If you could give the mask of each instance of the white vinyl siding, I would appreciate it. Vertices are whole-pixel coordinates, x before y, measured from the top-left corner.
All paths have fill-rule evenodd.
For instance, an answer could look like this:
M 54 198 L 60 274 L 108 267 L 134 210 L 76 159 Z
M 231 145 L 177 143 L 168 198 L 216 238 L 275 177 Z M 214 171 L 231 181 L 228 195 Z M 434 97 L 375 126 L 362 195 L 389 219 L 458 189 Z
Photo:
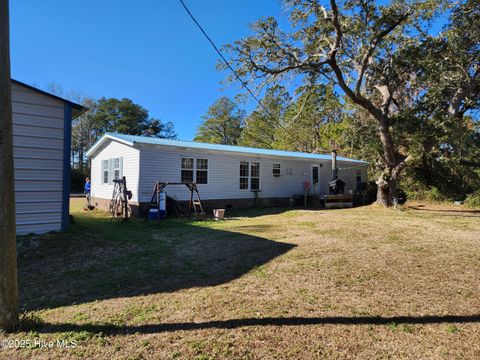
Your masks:
M 113 189 L 111 185 L 102 185 L 100 181 L 102 159 L 108 159 L 122 155 L 124 163 L 124 174 L 127 180 L 127 187 L 133 192 L 134 202 L 150 202 L 155 181 L 162 181 L 178 183 L 182 181 L 182 159 L 193 159 L 193 173 L 194 181 L 198 167 L 197 159 L 207 159 L 208 184 L 197 184 L 201 199 L 209 200 L 220 199 L 237 199 L 254 198 L 255 194 L 251 191 L 251 163 L 259 163 L 259 185 L 261 198 L 289 197 L 295 194 L 303 194 L 303 184 L 305 180 L 312 181 L 312 165 L 319 165 L 319 181 L 314 193 L 328 194 L 328 183 L 331 179 L 331 162 L 327 160 L 291 159 L 268 156 L 256 157 L 247 155 L 195 149 L 195 150 L 165 146 L 156 146 L 137 144 L 133 147 L 114 140 L 108 140 L 103 147 L 92 156 L 92 195 L 99 198 L 110 199 Z M 165 190 L 167 195 L 182 200 L 189 200 L 189 191 L 184 185 L 167 186 Z M 357 166 L 354 170 L 339 170 L 340 178 L 347 183 L 346 190 L 355 190 Z M 240 162 L 247 163 L 247 189 L 240 189 Z M 280 163 L 282 168 L 286 169 L 284 173 L 291 175 L 276 177 L 272 175 L 272 163 Z M 338 161 L 339 168 L 352 169 L 353 163 Z M 364 166 L 361 171 L 366 176 Z M 190 165 L 188 170 L 192 171 Z
M 295 194 L 303 194 L 303 184 L 305 180 L 311 181 L 312 165 L 324 164 L 319 169 L 319 176 L 318 193 L 328 193 L 328 183 L 331 179 L 331 162 L 327 160 L 323 161 L 302 159 L 281 159 L 282 166 L 291 170 L 292 175 L 277 177 L 272 176 L 272 163 L 281 161 L 277 158 L 269 157 L 255 158 L 249 155 L 233 154 L 204 150 L 194 150 L 175 148 L 164 146 L 140 146 L 140 171 L 139 196 L 140 202 L 149 202 L 155 181 L 181 182 L 179 167 L 182 158 L 203 158 L 208 159 L 208 184 L 198 185 L 201 198 L 206 200 L 211 199 L 230 199 L 255 198 L 253 193 L 240 188 L 240 162 L 244 161 L 249 163 L 256 162 L 260 164 L 260 197 L 289 197 Z M 189 194 L 187 188 L 180 186 L 169 186 L 165 190 L 168 195 L 175 197 L 179 200 L 189 200 Z M 340 169 L 340 178 L 354 186 L 346 189 L 355 189 L 355 172 L 343 174 Z M 351 167 L 353 164 L 338 161 L 339 167 Z M 250 164 L 247 170 L 250 174 Z
M 12 99 L 13 121 L 15 193 L 17 234 L 42 233 L 61 230 L 62 224 L 64 150 L 64 102 L 40 93 L 16 83 L 12 83 Z
M 115 176 L 115 170 L 120 170 L 116 173 L 121 177 L 125 176 L 127 183 L 127 189 L 132 191 L 133 197 L 130 202 L 135 203 L 138 201 L 138 187 L 139 165 L 139 151 L 136 149 L 116 141 L 110 141 L 105 145 L 92 157 L 91 166 L 91 193 L 93 198 L 108 199 L 112 198 L 113 188 L 113 180 Z M 104 171 L 107 171 L 108 182 L 104 182 Z M 119 159 L 117 163 L 121 168 L 115 167 L 115 159 Z M 153 182 L 151 186 L 153 190 Z

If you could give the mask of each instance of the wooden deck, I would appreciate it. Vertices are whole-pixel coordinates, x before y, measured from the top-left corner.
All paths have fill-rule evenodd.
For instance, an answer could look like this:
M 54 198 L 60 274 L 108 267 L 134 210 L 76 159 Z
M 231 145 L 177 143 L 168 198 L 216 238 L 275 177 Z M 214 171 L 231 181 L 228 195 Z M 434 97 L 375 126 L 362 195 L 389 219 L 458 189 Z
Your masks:
M 353 207 L 353 203 L 354 197 L 356 195 L 350 194 L 338 194 L 336 195 L 330 194 L 326 195 L 320 195 L 319 194 L 318 199 L 324 204 L 325 208 L 349 208 Z

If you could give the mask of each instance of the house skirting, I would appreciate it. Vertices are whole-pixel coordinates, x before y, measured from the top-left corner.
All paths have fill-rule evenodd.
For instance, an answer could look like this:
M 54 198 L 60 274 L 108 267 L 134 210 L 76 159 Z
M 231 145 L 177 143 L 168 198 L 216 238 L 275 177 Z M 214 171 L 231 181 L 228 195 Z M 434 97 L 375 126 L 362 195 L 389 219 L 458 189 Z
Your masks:
M 92 203 L 95 208 L 106 211 L 110 211 L 110 205 L 111 199 L 107 199 L 92 197 Z M 130 208 L 131 206 L 133 216 L 137 217 L 138 215 L 139 217 L 139 204 L 136 202 L 129 202 Z
M 245 209 L 259 207 L 279 207 L 290 206 L 289 197 L 276 197 L 274 198 L 262 198 L 256 199 L 252 198 L 246 199 L 226 199 L 204 200 L 201 201 L 203 208 L 207 215 L 212 214 L 213 209 L 219 208 L 232 209 Z M 146 215 L 146 212 L 149 205 L 148 203 L 144 203 L 128 202 L 132 210 L 132 214 L 137 217 L 140 216 L 142 217 Z M 92 202 L 95 207 L 102 210 L 109 211 L 110 199 L 93 198 Z M 188 201 L 179 201 L 182 203 L 188 205 Z

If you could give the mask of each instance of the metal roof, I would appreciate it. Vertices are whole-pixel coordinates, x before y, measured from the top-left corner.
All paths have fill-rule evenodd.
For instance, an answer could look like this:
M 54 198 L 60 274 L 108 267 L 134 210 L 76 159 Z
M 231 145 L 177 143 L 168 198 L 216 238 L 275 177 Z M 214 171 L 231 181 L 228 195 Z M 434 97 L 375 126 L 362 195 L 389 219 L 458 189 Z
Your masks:
M 106 133 L 103 137 L 92 146 L 87 152 L 87 156 L 91 156 L 97 148 L 107 140 L 112 139 L 126 144 L 132 146 L 136 144 L 145 144 L 163 146 L 178 147 L 216 151 L 269 156 L 293 158 L 299 158 L 317 160 L 331 160 L 331 154 L 317 154 L 298 152 L 278 150 L 267 149 L 228 145 L 204 143 L 190 141 L 172 140 L 153 137 L 120 134 L 116 133 Z M 338 156 L 336 161 L 342 161 L 363 164 L 368 164 L 367 162 Z

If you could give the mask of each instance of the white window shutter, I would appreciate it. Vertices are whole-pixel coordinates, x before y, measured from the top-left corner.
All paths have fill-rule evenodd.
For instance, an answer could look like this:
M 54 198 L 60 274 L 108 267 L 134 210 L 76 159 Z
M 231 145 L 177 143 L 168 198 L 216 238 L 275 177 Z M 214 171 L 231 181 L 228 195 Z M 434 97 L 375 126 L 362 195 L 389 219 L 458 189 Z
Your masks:
M 109 184 L 112 184 L 113 182 L 114 164 L 114 160 L 115 159 L 111 158 L 109 160 Z
M 120 174 L 120 179 L 124 178 L 123 177 L 123 157 L 120 157 L 119 163 L 121 164 L 119 164 L 120 168 L 119 172 Z
M 104 176 L 105 166 L 103 158 L 101 161 L 101 184 L 102 184 L 106 183 L 104 181 Z

